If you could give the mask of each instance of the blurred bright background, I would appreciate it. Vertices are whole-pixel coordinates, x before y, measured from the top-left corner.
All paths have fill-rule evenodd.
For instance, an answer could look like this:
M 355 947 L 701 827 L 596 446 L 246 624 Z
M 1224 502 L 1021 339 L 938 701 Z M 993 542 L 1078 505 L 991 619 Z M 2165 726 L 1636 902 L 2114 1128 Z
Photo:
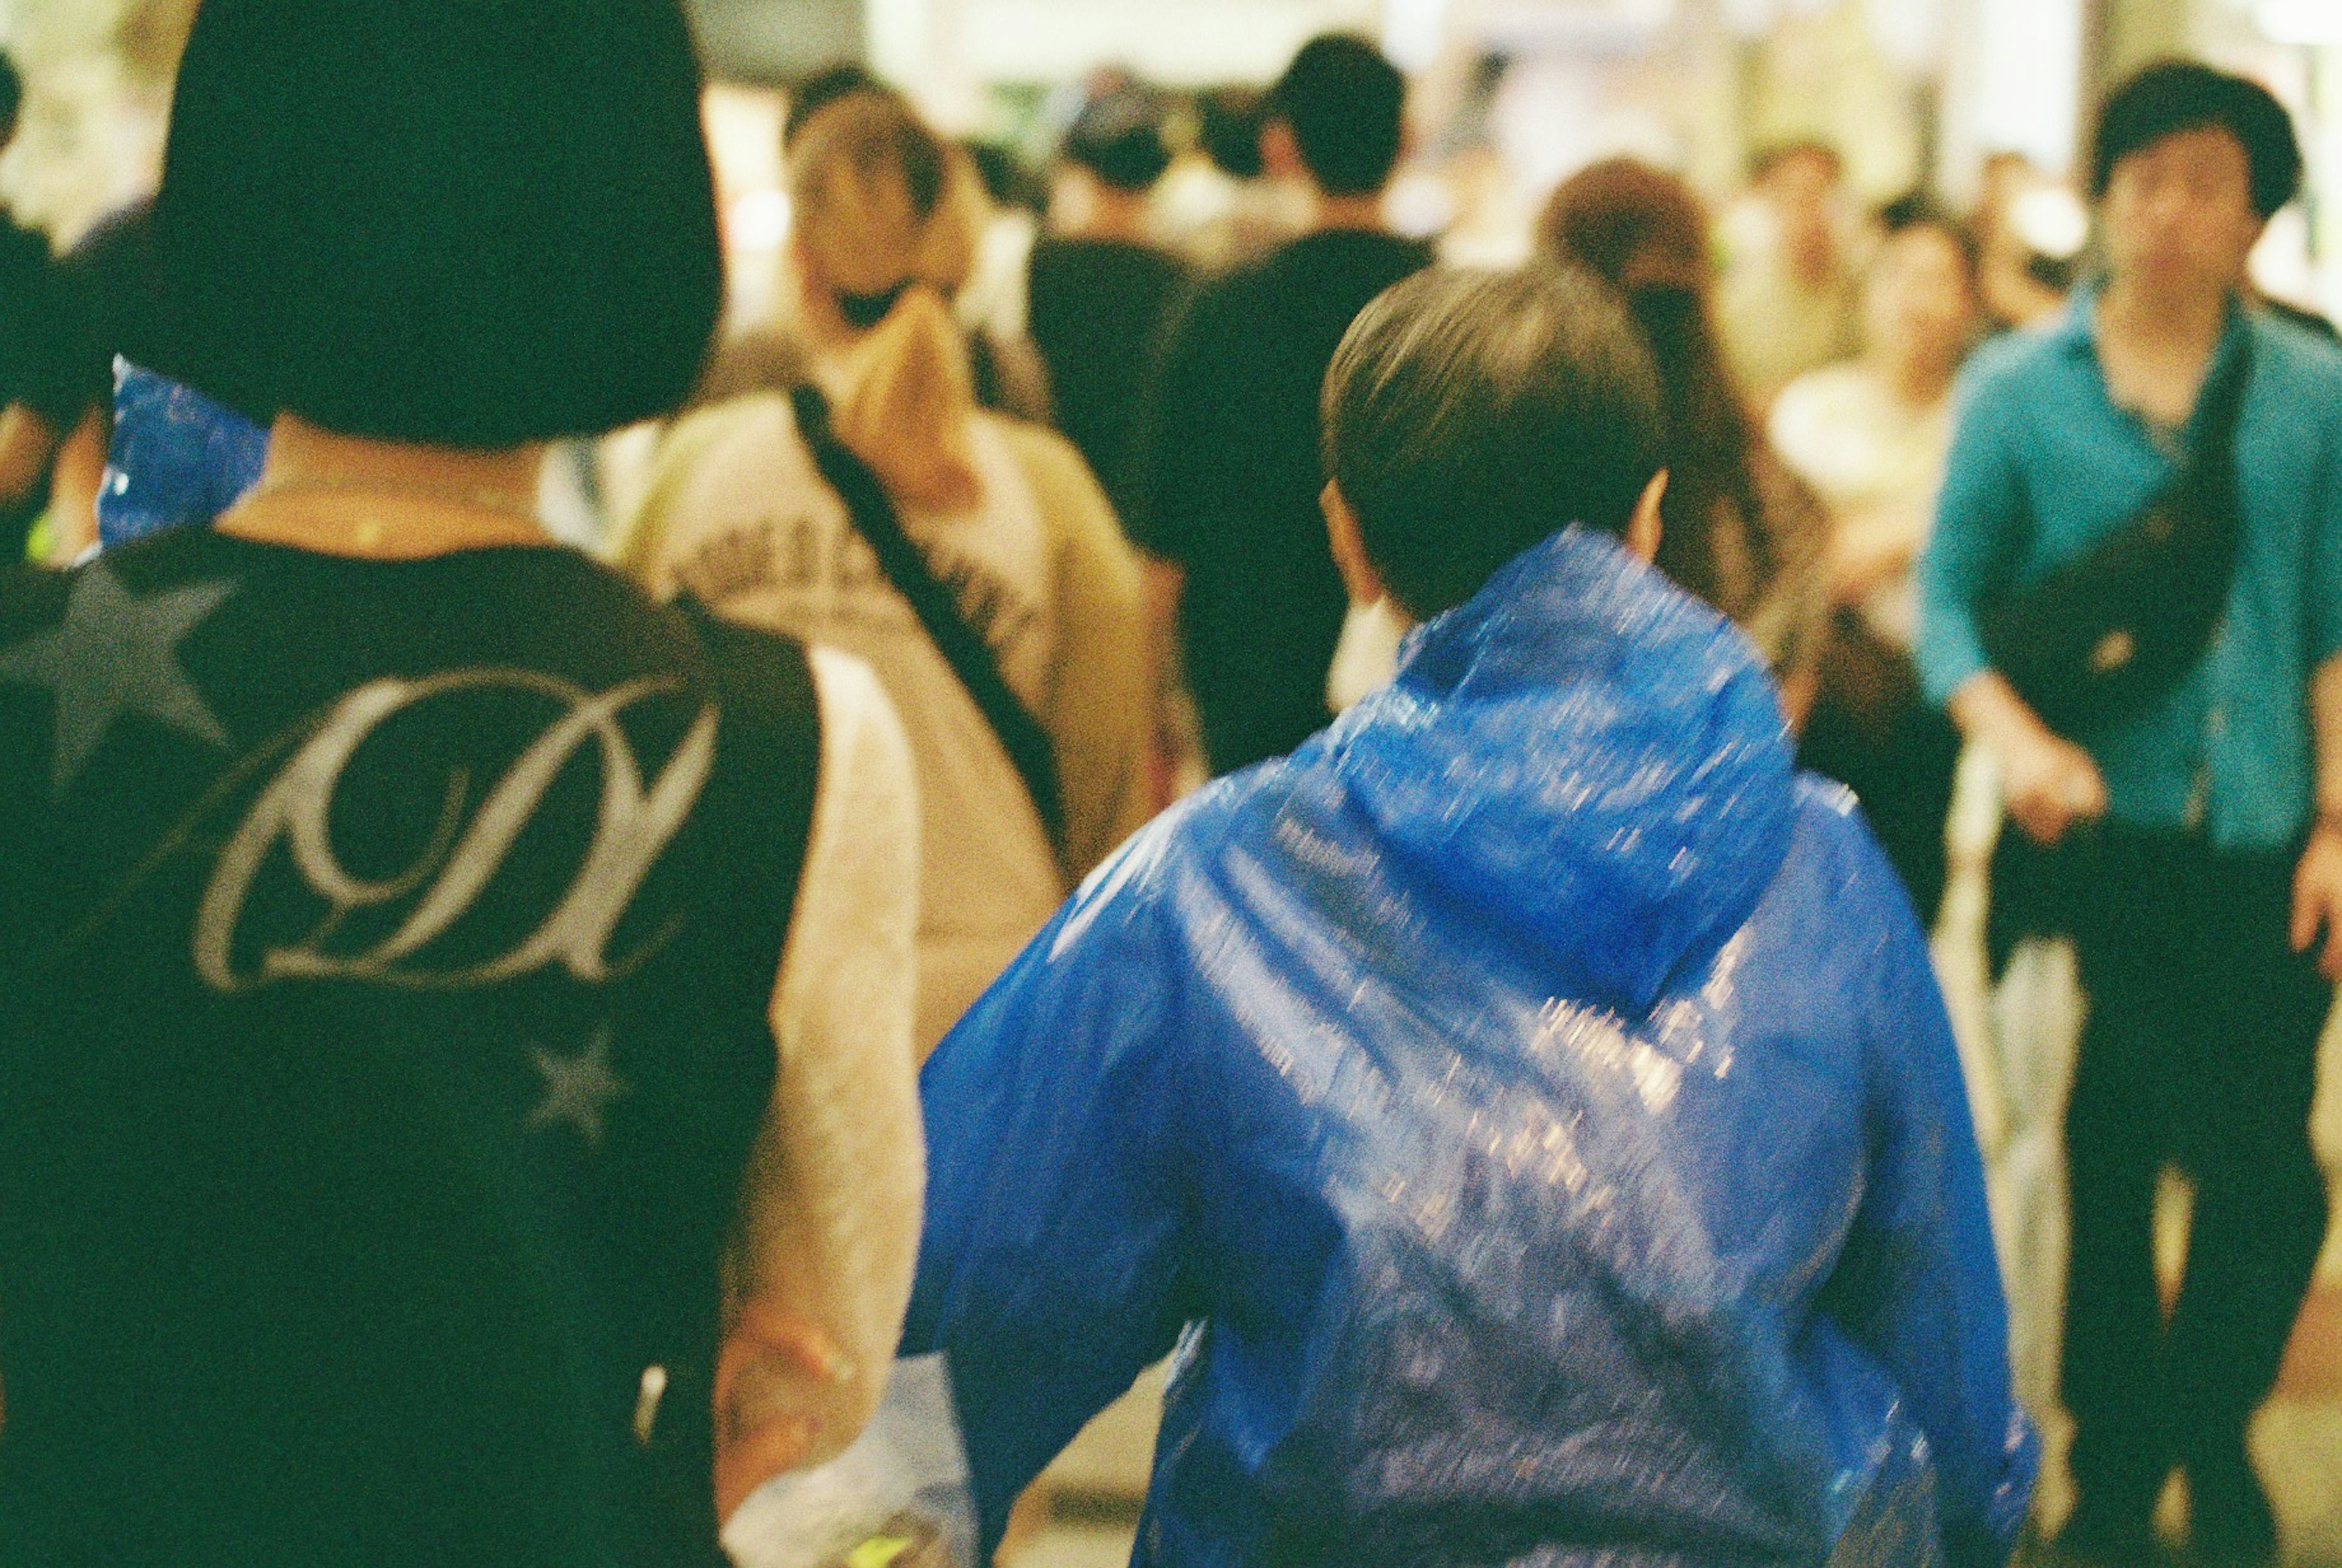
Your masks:
M 2262 78 L 2294 109 L 2311 151 L 2310 196 L 2275 225 L 2258 262 L 2260 282 L 2273 295 L 2331 311 L 2342 306 L 2342 0 L 691 0 L 715 78 L 710 117 L 749 294 L 770 275 L 755 262 L 786 230 L 774 133 L 786 81 L 839 59 L 859 58 L 910 90 L 943 127 L 1041 158 L 1097 73 L 1114 69 L 1180 90 L 1266 82 L 1308 35 L 1335 26 L 1370 34 L 1419 77 L 1414 160 L 1392 201 L 1401 227 L 1446 233 L 1451 254 L 1499 261 L 1525 251 L 1531 214 L 1558 178 L 1598 156 L 1626 151 L 1680 170 L 1720 204 L 1738 189 L 1751 153 L 1794 138 L 1828 141 L 1846 156 L 1849 202 L 1878 201 L 1924 185 L 1965 206 L 1983 193 L 1988 164 L 2027 185 L 2068 179 L 2099 87 L 2156 55 L 2188 53 Z M 26 72 L 25 134 L 0 165 L 0 196 L 63 245 L 155 182 L 175 55 L 195 0 L 4 0 L 0 33 Z M 2036 199 L 2031 218 L 2044 245 L 2079 243 L 2052 201 Z
M 1318 29 L 1361 29 L 1416 74 L 1415 160 L 1393 199 L 1399 227 L 1443 232 L 1456 256 L 1496 261 L 1523 252 L 1537 200 L 1573 168 L 1619 151 L 1676 168 L 1719 202 L 1736 191 L 1751 153 L 1791 138 L 1827 140 L 1844 153 L 1849 201 L 1877 201 L 1927 184 L 1962 207 L 1980 195 L 1991 161 L 2027 183 L 2068 179 L 2096 91 L 2154 55 L 2187 53 L 2264 79 L 2297 115 L 2313 159 L 2309 197 L 2275 224 L 2257 268 L 2268 293 L 2324 309 L 2342 307 L 2342 0 L 692 0 L 717 88 L 709 109 L 736 241 L 748 254 L 772 247 L 788 218 L 777 194 L 777 88 L 814 68 L 856 57 L 911 90 L 942 127 L 1043 157 L 1096 73 L 1118 69 L 1179 90 L 1264 83 Z M 155 183 L 174 59 L 195 0 L 4 0 L 0 33 L 29 77 L 24 134 L 0 166 L 0 196 L 63 244 Z M 2051 242 L 2069 224 L 2036 200 L 2036 224 Z

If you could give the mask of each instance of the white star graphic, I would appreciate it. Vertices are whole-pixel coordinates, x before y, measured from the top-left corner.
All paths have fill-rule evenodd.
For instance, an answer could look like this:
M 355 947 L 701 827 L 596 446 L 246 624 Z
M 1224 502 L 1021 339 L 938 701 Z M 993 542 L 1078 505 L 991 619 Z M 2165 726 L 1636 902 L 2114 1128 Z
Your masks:
M 567 1124 L 575 1126 L 590 1145 L 598 1147 L 605 1134 L 604 1117 L 610 1104 L 633 1091 L 610 1070 L 609 1058 L 612 1046 L 611 1033 L 606 1026 L 597 1031 L 585 1051 L 576 1056 L 559 1056 L 540 1047 L 533 1049 L 534 1061 L 546 1085 L 545 1100 L 529 1115 L 528 1126 L 542 1127 Z
M 131 594 L 102 560 L 75 574 L 60 625 L 0 654 L 0 682 L 45 686 L 55 693 L 56 704 L 53 788 L 61 795 L 79 776 L 120 718 L 135 714 L 225 750 L 233 743 L 177 660 L 176 646 L 235 590 L 232 583 L 202 584 L 143 596 Z

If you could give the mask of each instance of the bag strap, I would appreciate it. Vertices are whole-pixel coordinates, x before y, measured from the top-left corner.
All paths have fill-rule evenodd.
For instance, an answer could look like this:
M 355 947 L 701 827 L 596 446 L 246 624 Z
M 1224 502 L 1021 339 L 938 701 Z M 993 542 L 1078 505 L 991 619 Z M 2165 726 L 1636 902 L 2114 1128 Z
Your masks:
M 925 555 L 902 527 L 896 506 L 876 473 L 838 438 L 833 427 L 828 402 L 817 387 L 800 384 L 790 394 L 798 427 L 822 476 L 844 501 L 855 527 L 872 548 L 886 578 L 910 606 L 920 624 L 977 706 L 1021 777 L 1054 844 L 1062 845 L 1065 826 L 1060 777 L 1050 737 L 1009 685 L 989 644 L 966 619 L 956 594 L 935 574 Z
M 2235 347 L 2205 391 L 2202 432 L 2185 457 L 2184 476 L 2189 484 L 2227 483 L 2234 474 L 2237 444 L 2254 356 L 2249 329 L 2239 334 Z

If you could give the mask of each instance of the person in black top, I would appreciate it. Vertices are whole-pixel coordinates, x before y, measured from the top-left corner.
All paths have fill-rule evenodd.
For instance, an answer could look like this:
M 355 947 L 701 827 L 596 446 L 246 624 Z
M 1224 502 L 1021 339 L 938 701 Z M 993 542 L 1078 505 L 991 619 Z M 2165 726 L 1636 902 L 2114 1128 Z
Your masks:
M 1172 161 L 1165 135 L 1166 107 L 1159 94 L 1128 85 L 1087 105 L 1068 132 L 1063 155 L 1087 185 L 1087 209 L 1077 227 L 1038 242 L 1028 265 L 1028 331 L 1050 374 L 1058 426 L 1086 457 L 1121 514 L 1132 512 L 1137 424 L 1145 382 L 1168 322 L 1190 284 L 1180 260 L 1146 238 L 1147 197 Z
M 219 399 L 275 416 L 263 484 L 216 525 L 133 542 L 72 573 L 0 573 L 0 1563 L 646 1568 L 723 1563 L 717 1523 L 772 1473 L 840 1451 L 876 1406 L 910 1284 L 921 1175 L 908 1023 L 916 839 L 901 731 L 866 667 L 650 601 L 620 575 L 549 542 L 532 512 L 545 443 L 669 412 L 684 400 L 718 318 L 722 273 L 690 36 L 673 0 L 205 0 L 185 54 L 154 225 L 163 368 Z
M 1326 722 L 1326 678 L 1347 605 L 1321 515 L 1319 389 L 1336 346 L 1357 313 L 1382 291 L 1433 262 L 1430 247 L 1390 235 L 1382 225 L 1381 198 L 1403 151 L 1406 85 L 1400 72 L 1363 39 L 1334 35 L 1305 45 L 1276 89 L 1261 145 L 1269 173 L 1305 181 L 1317 198 L 1313 232 L 1205 289 L 1171 336 L 1149 420 L 1145 503 L 1133 520 L 1136 542 L 1182 576 L 1179 600 L 1186 666 L 1213 772 L 1223 773 L 1289 751 Z

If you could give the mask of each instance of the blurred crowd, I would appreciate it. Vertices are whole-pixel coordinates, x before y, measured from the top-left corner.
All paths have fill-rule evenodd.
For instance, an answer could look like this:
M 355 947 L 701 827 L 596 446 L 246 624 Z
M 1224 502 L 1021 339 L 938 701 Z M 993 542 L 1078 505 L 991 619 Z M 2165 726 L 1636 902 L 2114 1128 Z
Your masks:
M 2110 99 L 2079 191 L 2006 154 L 1965 209 L 1927 189 L 1866 205 L 1826 143 L 1766 147 L 1734 193 L 1624 156 L 1577 169 L 1546 196 L 1516 268 L 1456 267 L 1486 235 L 1416 232 L 1392 192 L 1416 153 L 1406 77 L 1362 37 L 1318 37 L 1271 86 L 1186 94 L 1106 71 L 1061 98 L 1048 162 L 945 135 L 895 86 L 843 65 L 788 93 L 786 239 L 767 319 L 728 317 L 695 68 L 672 5 L 433 7 L 428 25 L 351 1 L 207 0 L 188 53 L 163 189 L 55 257 L 40 234 L 0 227 L 0 1563 L 708 1562 L 723 1523 L 744 1561 L 946 1562 L 913 1486 L 846 1556 L 790 1553 L 872 1440 L 906 1445 L 921 1355 L 945 1353 L 970 1521 L 989 1552 L 1032 1476 L 1175 1341 L 1182 1365 L 1139 1551 L 1146 1563 L 2006 1562 L 2032 1495 L 2037 1439 L 2011 1393 L 2007 1312 L 2067 1283 L 2060 1391 L 2077 1428 L 2064 1561 L 2148 1563 L 2166 1479 L 2187 1476 L 2197 1561 L 2273 1562 L 2277 1524 L 2246 1447 L 2327 1233 L 2308 1109 L 2342 930 L 2342 352 L 2321 317 L 2254 292 L 2245 258 L 2303 175 L 2285 112 L 2251 83 L 2174 61 Z M 1977 1020 L 2020 943 L 2069 940 L 2092 1007 L 2066 1117 L 2073 1239 L 2047 1278 L 2012 1253 Z M 2176 1293 L 2154 1276 L 2154 1192 L 2167 1164 L 2197 1183 L 2197 1244 Z

